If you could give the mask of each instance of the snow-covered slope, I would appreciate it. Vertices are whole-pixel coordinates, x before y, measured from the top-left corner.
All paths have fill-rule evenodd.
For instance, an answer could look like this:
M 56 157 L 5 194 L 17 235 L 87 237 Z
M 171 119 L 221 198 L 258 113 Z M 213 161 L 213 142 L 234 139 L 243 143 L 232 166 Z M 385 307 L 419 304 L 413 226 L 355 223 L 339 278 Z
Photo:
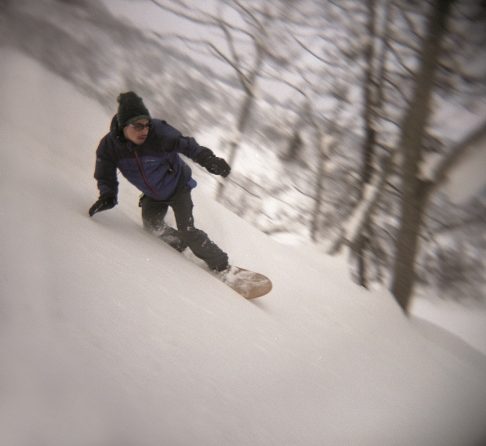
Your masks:
M 56 446 L 187 445 L 398 445 L 449 446 L 479 444 L 486 418 L 486 371 L 483 358 L 462 355 L 460 340 L 453 350 L 445 348 L 404 317 L 388 294 L 368 293 L 352 284 L 347 277 L 345 262 L 308 250 L 280 246 L 210 199 L 203 183 L 195 192 L 196 222 L 230 253 L 233 263 L 266 273 L 274 280 L 274 290 L 267 297 L 250 302 L 239 297 L 186 256 L 180 255 L 141 230 L 136 191 L 122 181 L 119 207 L 89 219 L 87 210 L 97 194 L 92 174 L 94 150 L 110 119 L 95 103 L 27 58 L 1 49 L 0 84 L 1 183 L 0 356 L 0 444 L 13 446 L 42 445 Z M 196 170 L 201 178 L 208 174 Z

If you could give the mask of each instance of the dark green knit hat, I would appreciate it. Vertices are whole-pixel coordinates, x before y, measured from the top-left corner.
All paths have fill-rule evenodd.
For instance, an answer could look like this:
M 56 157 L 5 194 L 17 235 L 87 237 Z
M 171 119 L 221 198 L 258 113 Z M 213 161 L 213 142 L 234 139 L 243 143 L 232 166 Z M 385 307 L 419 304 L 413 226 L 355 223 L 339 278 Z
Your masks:
M 150 119 L 150 114 L 143 102 L 142 98 L 135 93 L 131 91 L 120 94 L 117 99 L 118 103 L 119 103 L 117 115 L 118 124 L 122 128 L 131 123 L 140 119 Z

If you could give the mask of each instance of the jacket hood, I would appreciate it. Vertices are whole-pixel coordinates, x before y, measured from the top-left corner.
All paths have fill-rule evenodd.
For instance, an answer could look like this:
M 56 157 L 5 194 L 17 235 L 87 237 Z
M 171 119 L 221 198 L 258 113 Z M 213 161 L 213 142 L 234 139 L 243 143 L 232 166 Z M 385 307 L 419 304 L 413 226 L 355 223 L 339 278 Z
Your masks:
M 117 135 L 122 134 L 123 134 L 122 130 L 119 125 L 117 117 L 117 114 L 115 114 L 112 119 L 111 121 L 110 128 L 110 132 L 111 132 Z
M 111 120 L 110 129 L 110 133 L 117 139 L 123 142 L 127 141 L 123 133 L 123 128 L 120 127 L 118 120 L 118 116 L 116 113 Z

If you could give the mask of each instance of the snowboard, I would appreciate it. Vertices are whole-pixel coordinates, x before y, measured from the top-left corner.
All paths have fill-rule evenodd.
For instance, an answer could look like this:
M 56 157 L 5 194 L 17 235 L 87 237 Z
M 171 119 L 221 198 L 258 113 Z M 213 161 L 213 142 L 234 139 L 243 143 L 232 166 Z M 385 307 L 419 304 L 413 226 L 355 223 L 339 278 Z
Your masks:
M 217 273 L 215 276 L 216 277 L 246 299 L 254 299 L 268 294 L 272 288 L 272 283 L 269 278 L 262 274 L 239 267 L 235 266 L 231 266 L 230 268 L 222 272 Z

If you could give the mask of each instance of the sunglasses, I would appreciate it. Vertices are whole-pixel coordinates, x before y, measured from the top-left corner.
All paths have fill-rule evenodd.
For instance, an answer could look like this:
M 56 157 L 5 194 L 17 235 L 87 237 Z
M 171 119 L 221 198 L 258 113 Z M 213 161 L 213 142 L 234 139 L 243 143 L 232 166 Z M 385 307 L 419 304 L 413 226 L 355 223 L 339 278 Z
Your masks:
M 142 131 L 145 129 L 150 129 L 153 123 L 149 122 L 147 124 L 135 123 L 128 124 L 135 130 L 138 131 Z

